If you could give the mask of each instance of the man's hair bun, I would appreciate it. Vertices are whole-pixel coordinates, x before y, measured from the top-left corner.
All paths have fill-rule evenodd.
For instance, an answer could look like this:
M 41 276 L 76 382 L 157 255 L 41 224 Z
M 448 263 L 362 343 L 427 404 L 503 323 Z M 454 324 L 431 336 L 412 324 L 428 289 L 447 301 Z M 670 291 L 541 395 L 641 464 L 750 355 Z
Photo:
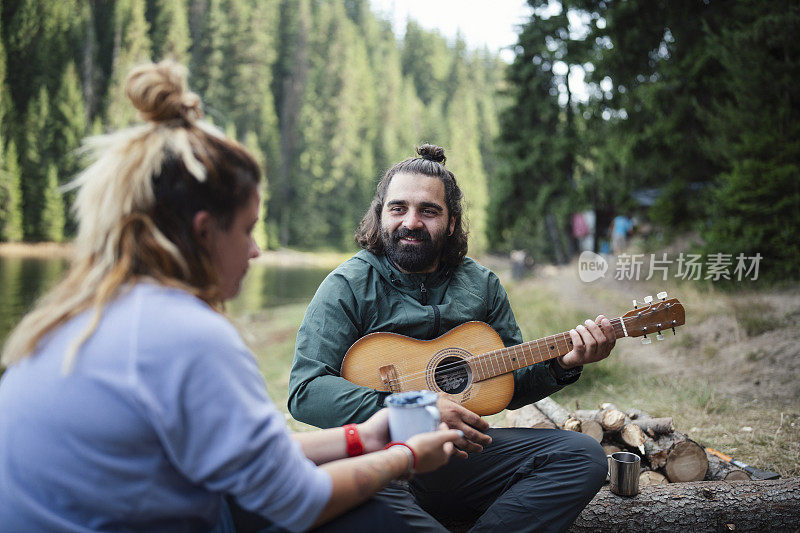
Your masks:
M 186 82 L 187 74 L 187 69 L 181 65 L 171 60 L 165 60 L 156 64 L 150 63 L 140 65 L 132 69 L 126 80 L 126 94 L 145 120 L 156 123 L 178 119 L 182 119 L 188 122 L 193 122 L 202 116 L 201 103 L 200 98 L 194 93 L 188 90 Z
M 446 160 L 443 147 L 425 143 L 416 149 L 417 153 L 421 158 L 443 164 L 445 164 Z

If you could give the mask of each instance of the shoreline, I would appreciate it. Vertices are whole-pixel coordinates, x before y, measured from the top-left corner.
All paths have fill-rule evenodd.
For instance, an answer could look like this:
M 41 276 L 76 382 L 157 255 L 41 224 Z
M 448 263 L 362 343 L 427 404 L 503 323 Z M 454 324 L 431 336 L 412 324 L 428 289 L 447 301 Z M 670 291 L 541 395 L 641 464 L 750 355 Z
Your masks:
M 301 251 L 288 249 L 270 250 L 262 251 L 260 256 L 252 262 L 268 265 L 310 267 L 327 267 L 334 268 L 352 256 L 354 252 L 313 252 Z M 66 243 L 44 242 L 40 243 L 4 242 L 0 244 L 0 257 L 31 259 L 52 259 L 57 258 L 70 259 L 75 246 L 70 242 Z

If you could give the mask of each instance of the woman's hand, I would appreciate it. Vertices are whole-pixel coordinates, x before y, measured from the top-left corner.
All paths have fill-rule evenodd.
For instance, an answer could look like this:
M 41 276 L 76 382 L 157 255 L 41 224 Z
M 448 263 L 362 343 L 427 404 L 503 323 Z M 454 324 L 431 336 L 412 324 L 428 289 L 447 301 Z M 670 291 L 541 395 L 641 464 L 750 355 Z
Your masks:
M 463 437 L 463 433 L 459 430 L 450 430 L 445 423 L 441 423 L 438 431 L 418 434 L 410 438 L 406 443 L 415 452 L 417 463 L 414 471 L 419 473 L 428 472 L 436 469 L 447 463 L 454 450 L 453 441 Z
M 358 425 L 358 430 L 364 446 L 364 452 L 368 453 L 380 450 L 390 441 L 390 434 L 388 422 L 388 409 L 383 408 L 370 417 L 368 420 Z

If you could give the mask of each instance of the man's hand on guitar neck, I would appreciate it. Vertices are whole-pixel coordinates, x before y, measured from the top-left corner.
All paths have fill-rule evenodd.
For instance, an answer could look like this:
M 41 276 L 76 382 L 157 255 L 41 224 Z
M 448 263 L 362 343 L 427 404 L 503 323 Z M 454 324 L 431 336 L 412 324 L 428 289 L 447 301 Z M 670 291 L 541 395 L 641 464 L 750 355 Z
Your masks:
M 610 321 L 603 315 L 599 315 L 595 321 L 586 320 L 585 325 L 579 325 L 569 332 L 573 345 L 572 351 L 557 359 L 559 364 L 566 369 L 602 360 L 608 356 L 615 345 L 616 337 Z
M 442 422 L 446 423 L 449 428 L 460 430 L 464 433 L 464 437 L 453 442 L 457 448 L 453 456 L 463 459 L 467 458 L 468 454 L 482 451 L 483 447 L 491 443 L 492 438 L 481 432 L 489 429 L 490 425 L 479 416 L 461 405 L 441 396 L 436 404 L 440 413 Z

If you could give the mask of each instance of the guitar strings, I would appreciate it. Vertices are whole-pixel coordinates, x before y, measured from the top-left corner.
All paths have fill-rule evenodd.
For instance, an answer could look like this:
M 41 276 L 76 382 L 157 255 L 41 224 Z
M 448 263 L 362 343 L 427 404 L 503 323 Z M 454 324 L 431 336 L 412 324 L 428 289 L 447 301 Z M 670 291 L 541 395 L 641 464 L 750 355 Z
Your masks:
M 529 346 L 531 347 L 536 343 L 536 349 L 541 356 L 541 350 L 538 345 L 538 343 L 551 338 L 558 342 L 557 336 L 567 336 L 567 331 L 557 334 L 545 337 L 510 347 L 506 347 L 481 354 L 473 354 L 463 359 L 445 364 L 433 370 L 446 379 L 456 374 L 465 363 L 471 368 L 473 367 L 469 363 L 474 362 L 480 358 L 484 358 L 489 364 L 493 363 L 499 366 L 502 354 L 499 352 L 506 352 L 510 350 L 519 349 L 523 351 Z M 387 381 L 388 384 L 401 385 L 417 379 L 428 374 L 428 370 L 422 370 L 405 375 L 401 378 L 391 379 Z M 619 317 L 610 320 L 612 327 L 622 326 L 624 317 Z M 554 357 L 549 357 L 535 362 L 543 362 Z M 525 344 L 526 348 L 518 348 Z M 544 342 L 545 346 L 550 342 Z M 443 370 L 447 374 L 441 374 Z M 489 359 L 494 357 L 494 361 Z

